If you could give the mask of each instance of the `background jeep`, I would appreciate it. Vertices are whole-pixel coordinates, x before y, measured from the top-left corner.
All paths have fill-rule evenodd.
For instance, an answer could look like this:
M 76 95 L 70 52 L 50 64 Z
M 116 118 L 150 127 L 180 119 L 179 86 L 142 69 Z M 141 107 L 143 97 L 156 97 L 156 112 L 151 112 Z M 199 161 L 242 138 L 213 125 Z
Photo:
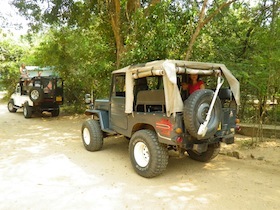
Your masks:
M 103 144 L 103 138 L 109 135 L 122 134 L 130 140 L 129 147 L 130 160 L 135 171 L 143 177 L 153 177 L 159 175 L 166 169 L 169 156 L 168 150 L 175 150 L 180 157 L 187 152 L 190 158 L 205 162 L 210 160 L 218 155 L 221 141 L 229 144 L 234 142 L 235 124 L 237 108 L 240 103 L 239 92 L 239 83 L 226 67 L 222 64 L 205 63 L 170 60 L 164 60 L 126 67 L 112 72 L 112 82 L 110 98 L 98 100 L 84 113 L 93 117 L 84 122 L 81 128 L 83 144 L 88 151 L 96 151 L 101 149 Z M 190 74 L 199 74 L 206 82 L 206 89 L 196 91 L 190 95 L 182 96 L 180 83 L 188 80 Z M 222 87 L 225 77 L 227 81 L 226 85 L 230 87 Z
M 58 116 L 60 111 L 59 106 L 63 104 L 63 81 L 60 77 L 46 76 L 36 76 L 29 79 L 21 79 L 17 85 L 15 91 L 12 95 L 8 103 L 8 110 L 11 112 L 16 112 L 18 108 L 23 108 L 23 113 L 25 118 L 30 118 L 34 112 L 39 112 L 48 111 L 52 113 L 52 116 Z

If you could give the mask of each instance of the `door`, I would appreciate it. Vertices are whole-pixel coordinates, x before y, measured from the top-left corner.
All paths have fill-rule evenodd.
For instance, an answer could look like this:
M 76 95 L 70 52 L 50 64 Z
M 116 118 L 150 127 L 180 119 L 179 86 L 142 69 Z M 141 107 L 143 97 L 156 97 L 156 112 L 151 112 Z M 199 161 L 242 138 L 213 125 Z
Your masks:
M 114 130 L 118 131 L 120 129 L 127 129 L 127 114 L 125 114 L 125 74 L 115 74 L 113 77 L 111 95 L 111 99 L 110 118 L 110 127 Z

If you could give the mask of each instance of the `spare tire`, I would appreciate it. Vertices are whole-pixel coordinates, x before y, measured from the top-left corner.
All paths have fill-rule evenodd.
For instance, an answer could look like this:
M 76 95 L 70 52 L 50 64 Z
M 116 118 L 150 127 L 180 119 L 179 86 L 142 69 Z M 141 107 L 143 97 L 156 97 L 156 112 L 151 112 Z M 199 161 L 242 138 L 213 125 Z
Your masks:
M 31 87 L 29 93 L 30 100 L 33 102 L 39 102 L 43 99 L 44 95 L 42 94 L 44 94 L 42 89 L 38 87 Z
M 205 136 L 201 136 L 197 134 L 200 126 L 205 120 L 212 100 L 214 93 L 212 90 L 206 89 L 202 89 L 204 90 L 198 90 L 193 93 L 185 100 L 184 105 L 184 123 L 187 130 L 190 134 L 192 136 L 197 139 L 201 140 L 203 139 L 207 139 L 213 136 L 217 131 L 219 125 L 221 121 L 222 113 L 222 109 L 221 102 L 218 96 L 217 99 L 216 99 L 207 128 L 208 128 L 206 133 Z

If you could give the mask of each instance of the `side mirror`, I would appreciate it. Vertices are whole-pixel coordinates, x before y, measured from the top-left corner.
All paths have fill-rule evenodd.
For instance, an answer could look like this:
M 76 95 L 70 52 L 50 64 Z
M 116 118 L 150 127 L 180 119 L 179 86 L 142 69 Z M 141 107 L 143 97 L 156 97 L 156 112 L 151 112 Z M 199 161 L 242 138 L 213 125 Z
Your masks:
M 85 94 L 85 102 L 86 104 L 90 104 L 91 102 L 91 95 L 89 94 Z

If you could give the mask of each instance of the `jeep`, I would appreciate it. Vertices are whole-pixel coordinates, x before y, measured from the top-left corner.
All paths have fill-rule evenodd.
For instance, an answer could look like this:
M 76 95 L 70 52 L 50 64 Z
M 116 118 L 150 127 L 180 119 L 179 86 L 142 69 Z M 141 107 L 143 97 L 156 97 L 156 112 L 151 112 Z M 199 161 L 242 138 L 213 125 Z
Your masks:
M 239 82 L 223 64 L 206 63 L 174 60 L 160 60 L 143 64 L 133 65 L 112 72 L 112 80 L 109 99 L 96 99 L 84 113 L 92 116 L 82 124 L 81 134 L 84 147 L 89 151 L 99 151 L 103 145 L 103 139 L 108 136 L 120 134 L 129 139 L 129 152 L 130 160 L 135 171 L 141 176 L 148 178 L 160 175 L 167 167 L 169 156 L 169 150 L 175 150 L 175 154 L 182 157 L 187 153 L 192 159 L 206 163 L 218 155 L 221 141 L 227 144 L 234 143 L 237 110 L 240 103 L 240 97 Z M 198 74 L 205 82 L 206 89 L 200 89 L 191 94 L 183 94 L 181 83 L 188 82 L 190 74 Z
M 19 108 L 23 108 L 23 114 L 25 118 L 31 118 L 33 113 L 37 112 L 41 113 L 45 111 L 51 112 L 52 116 L 55 117 L 59 115 L 60 110 L 59 106 L 63 104 L 63 81 L 61 78 L 54 76 L 35 76 L 31 78 L 20 79 L 16 87 L 15 92 L 12 94 L 8 103 L 8 110 L 13 113 L 17 111 Z

